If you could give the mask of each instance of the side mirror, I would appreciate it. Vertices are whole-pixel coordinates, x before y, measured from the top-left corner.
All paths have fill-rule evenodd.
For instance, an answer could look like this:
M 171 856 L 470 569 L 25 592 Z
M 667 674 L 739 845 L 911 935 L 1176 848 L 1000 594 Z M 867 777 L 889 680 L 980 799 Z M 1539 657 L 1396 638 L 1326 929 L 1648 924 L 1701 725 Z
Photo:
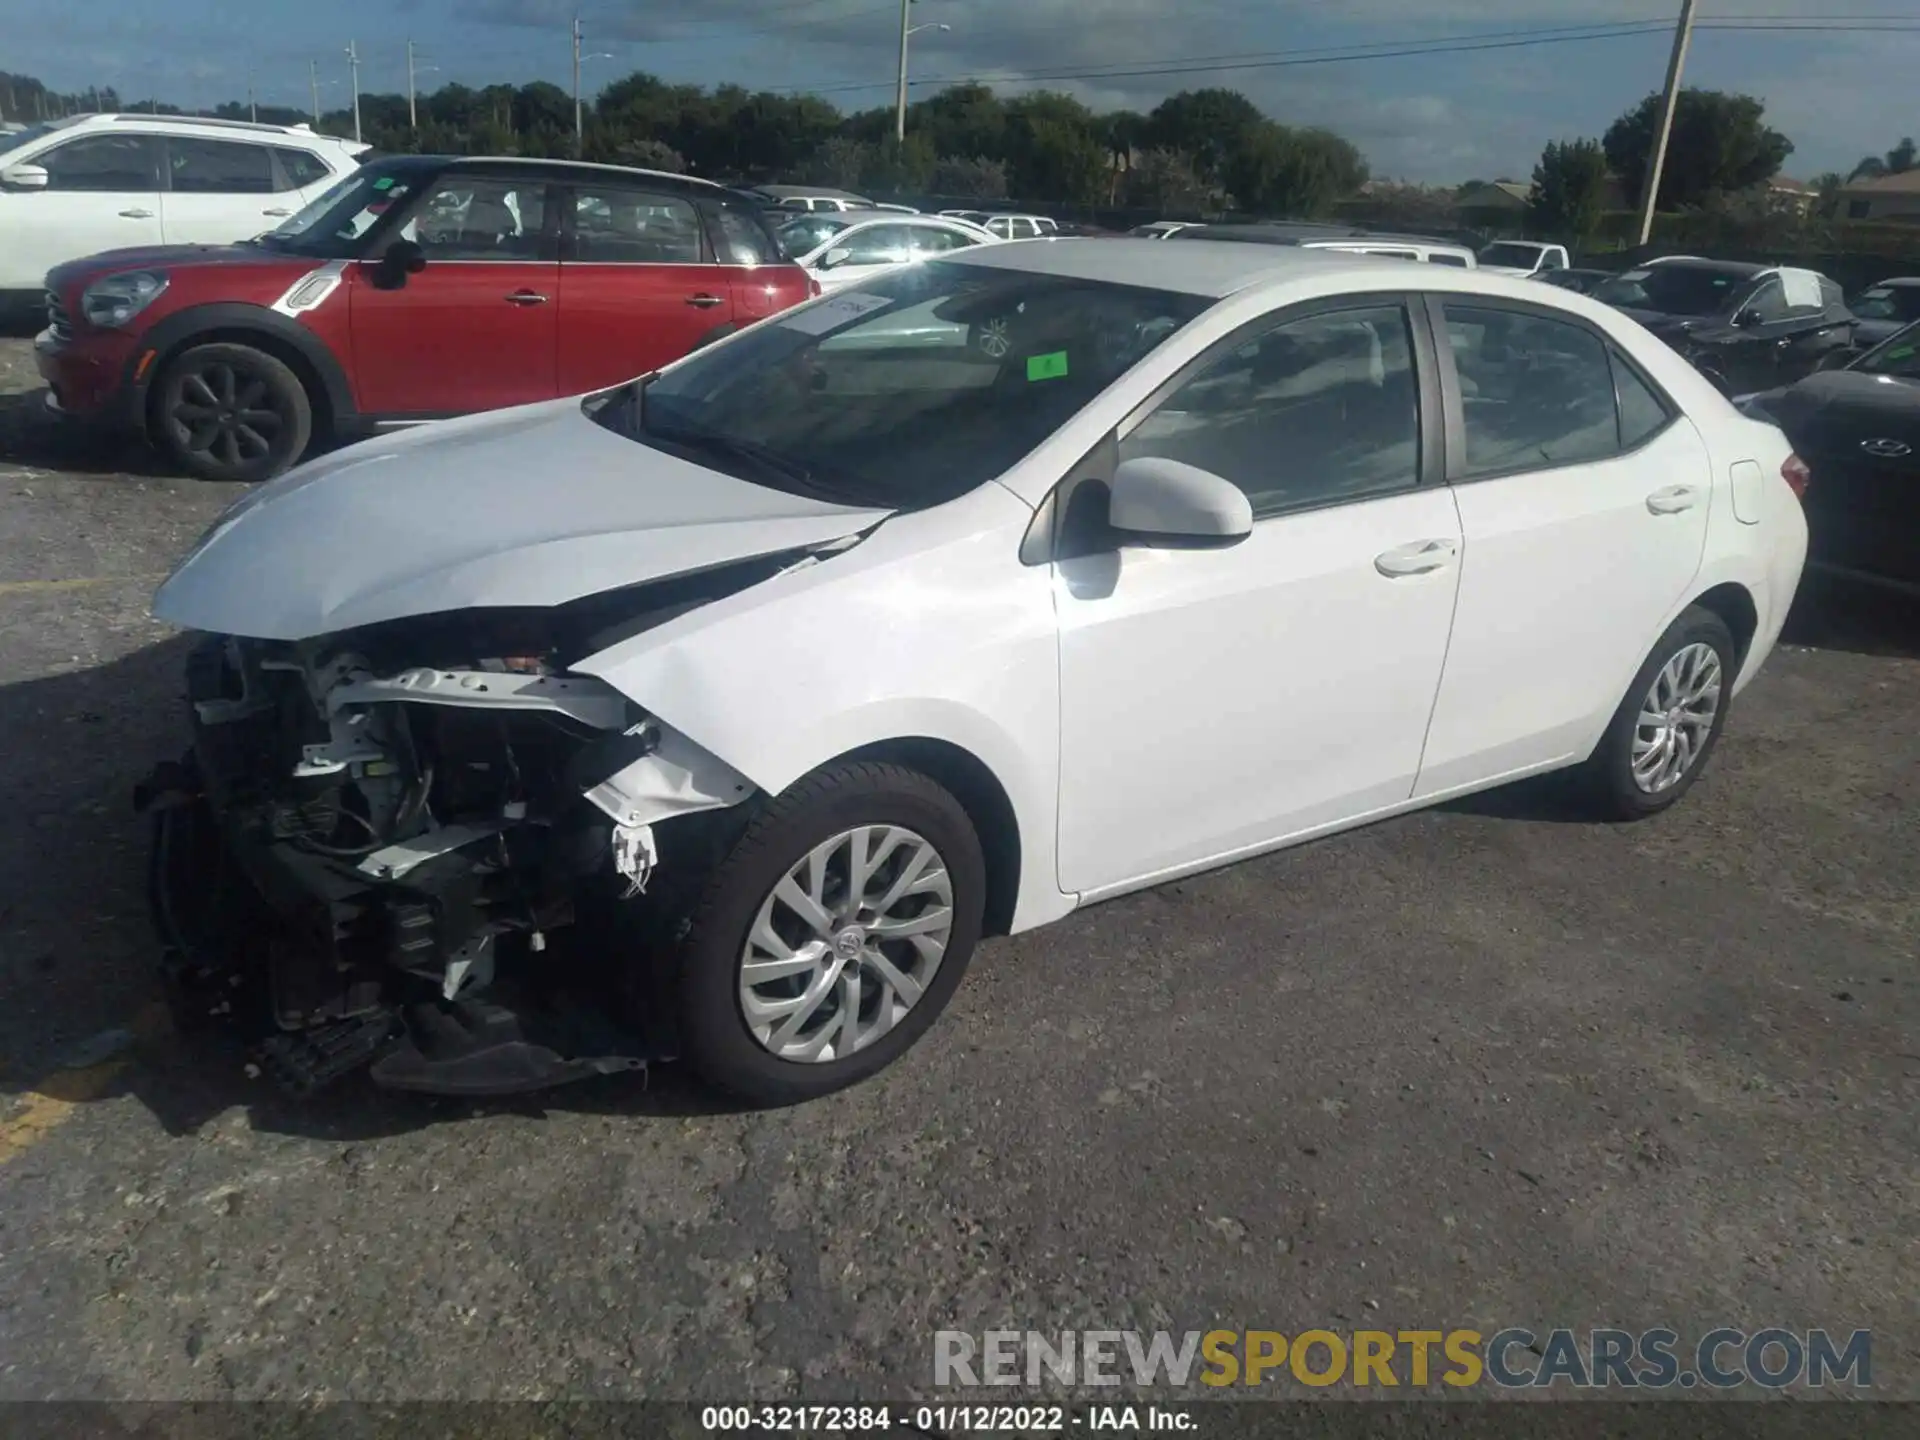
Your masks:
M 381 289 L 403 289 L 409 276 L 419 273 L 426 268 L 427 258 L 424 249 L 417 241 L 400 238 L 391 242 L 373 266 L 375 284 Z
M 49 184 L 49 173 L 43 166 L 27 163 L 20 163 L 0 170 L 0 186 L 12 190 L 25 190 L 46 189 Z
M 1746 307 L 1737 312 L 1732 319 L 1732 323 L 1735 328 L 1750 328 L 1762 324 L 1762 316 L 1758 309 L 1753 307 Z
M 1121 462 L 1115 472 L 1110 492 L 1109 526 L 1140 543 L 1199 546 L 1232 545 L 1251 533 L 1253 516 L 1246 493 L 1219 475 L 1179 461 L 1157 457 L 1139 457 Z
M 817 263 L 817 268 L 823 270 L 829 270 L 846 263 L 851 258 L 852 252 L 848 247 L 835 247 L 828 250 Z

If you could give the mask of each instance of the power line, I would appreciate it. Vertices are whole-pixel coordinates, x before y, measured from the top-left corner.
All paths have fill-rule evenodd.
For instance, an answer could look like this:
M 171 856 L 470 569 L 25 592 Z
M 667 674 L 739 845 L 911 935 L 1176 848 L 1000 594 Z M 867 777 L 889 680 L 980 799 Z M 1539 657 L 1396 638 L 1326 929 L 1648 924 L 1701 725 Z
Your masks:
M 1161 62 L 1112 62 L 1099 66 L 1018 72 L 984 72 L 959 76 L 931 77 L 914 82 L 921 87 L 966 84 L 1002 84 L 1075 79 L 1119 79 L 1271 69 L 1448 54 L 1483 52 L 1544 45 L 1671 34 L 1672 22 L 1661 20 L 1582 27 L 1559 27 L 1559 31 L 1580 28 L 1581 34 L 1553 31 L 1505 32 L 1514 38 L 1494 38 L 1502 32 L 1405 45 L 1325 47 L 1251 55 L 1187 57 Z M 1823 33 L 1920 33 L 1920 16 L 1911 20 L 1876 16 L 1877 24 L 1849 23 L 1817 17 L 1791 17 L 1805 23 L 1791 24 L 1772 17 L 1764 22 L 1700 22 L 1695 28 L 1750 32 L 1818 30 Z M 834 94 L 889 89 L 888 82 L 780 86 L 784 93 Z

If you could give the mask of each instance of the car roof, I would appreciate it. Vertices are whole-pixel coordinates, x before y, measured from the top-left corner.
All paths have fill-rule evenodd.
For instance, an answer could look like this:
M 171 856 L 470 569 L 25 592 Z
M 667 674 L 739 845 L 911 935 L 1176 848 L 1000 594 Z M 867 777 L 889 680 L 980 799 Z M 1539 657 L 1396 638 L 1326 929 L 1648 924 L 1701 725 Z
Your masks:
M 851 225 L 882 221 L 899 224 L 929 224 L 942 227 L 958 224 L 963 227 L 968 223 L 956 216 L 869 208 L 859 208 L 832 212 L 815 212 L 795 216 L 785 224 L 796 224 L 818 218 L 826 218 L 841 221 Z
M 572 160 L 511 156 L 404 156 L 378 162 L 384 164 L 414 161 L 431 163 L 438 169 L 511 171 L 518 169 L 531 169 L 564 175 L 642 177 L 661 186 L 711 194 L 730 193 L 745 194 L 700 177 L 642 168 Z
M 119 126 L 137 126 L 144 129 L 170 130 L 184 134 L 202 131 L 247 134 L 264 138 L 274 136 L 358 152 L 370 148 L 366 144 L 318 132 L 306 123 L 284 125 L 198 115 L 176 115 L 141 112 L 98 112 L 78 115 L 44 122 L 50 131 L 107 129 Z
M 974 265 L 1163 290 L 1218 299 L 1261 283 L 1298 278 L 1334 279 L 1345 275 L 1378 287 L 1383 264 L 1404 263 L 1334 250 L 1195 241 L 1183 247 L 1174 262 L 1162 241 L 1123 237 L 1057 237 L 1027 244 L 986 246 L 950 252 L 937 262 Z M 1534 294 L 1512 288 L 1521 282 L 1509 282 L 1488 293 Z M 1448 277 L 1478 274 L 1468 270 L 1446 270 Z
M 1745 277 L 1757 276 L 1781 267 L 1752 262 L 1718 260 L 1691 256 L 1658 257 L 1634 268 L 1641 268 L 1656 263 L 1664 267 L 1679 269 L 1692 269 L 1730 274 Z
M 1471 252 L 1471 247 L 1441 237 L 1397 232 L 1371 230 L 1360 227 L 1299 222 L 1239 222 L 1227 224 L 1196 225 L 1191 228 L 1205 228 L 1209 239 L 1288 245 L 1333 241 L 1431 245 Z
M 1886 288 L 1920 288 L 1920 276 L 1896 276 L 1874 282 L 1865 288 L 1871 289 Z

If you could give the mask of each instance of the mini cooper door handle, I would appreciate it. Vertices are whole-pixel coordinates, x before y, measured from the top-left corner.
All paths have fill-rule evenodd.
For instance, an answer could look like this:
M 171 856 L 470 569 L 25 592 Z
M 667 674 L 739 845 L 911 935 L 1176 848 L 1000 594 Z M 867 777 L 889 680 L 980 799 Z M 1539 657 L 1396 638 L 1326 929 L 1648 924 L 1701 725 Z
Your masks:
M 1435 539 L 1394 548 L 1375 557 L 1374 566 L 1379 573 L 1390 578 L 1398 578 L 1425 574 L 1443 568 L 1455 558 L 1457 543 L 1449 539 Z
M 511 293 L 504 297 L 508 303 L 520 306 L 531 306 L 546 303 L 548 296 L 527 290 L 520 290 Z
M 686 303 L 699 308 L 710 308 L 722 303 L 721 297 L 705 293 L 701 293 L 687 298 Z

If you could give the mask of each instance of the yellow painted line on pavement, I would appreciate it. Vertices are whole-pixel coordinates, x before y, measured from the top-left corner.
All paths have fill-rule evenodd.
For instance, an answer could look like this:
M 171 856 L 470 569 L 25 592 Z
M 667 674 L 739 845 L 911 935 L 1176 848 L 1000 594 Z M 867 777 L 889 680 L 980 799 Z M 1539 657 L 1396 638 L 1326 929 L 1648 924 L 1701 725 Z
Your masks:
M 121 576 L 102 576 L 52 580 L 0 581 L 0 595 L 50 593 L 124 583 L 150 583 L 165 577 L 158 573 Z
M 40 1143 L 66 1122 L 80 1106 L 102 1097 L 133 1060 L 125 1055 L 91 1066 L 55 1072 L 25 1092 L 23 1106 L 0 1122 L 0 1166 L 5 1164 Z M 170 1023 L 165 1006 L 157 1003 L 144 1008 L 127 1027 L 139 1041 L 165 1033 Z

